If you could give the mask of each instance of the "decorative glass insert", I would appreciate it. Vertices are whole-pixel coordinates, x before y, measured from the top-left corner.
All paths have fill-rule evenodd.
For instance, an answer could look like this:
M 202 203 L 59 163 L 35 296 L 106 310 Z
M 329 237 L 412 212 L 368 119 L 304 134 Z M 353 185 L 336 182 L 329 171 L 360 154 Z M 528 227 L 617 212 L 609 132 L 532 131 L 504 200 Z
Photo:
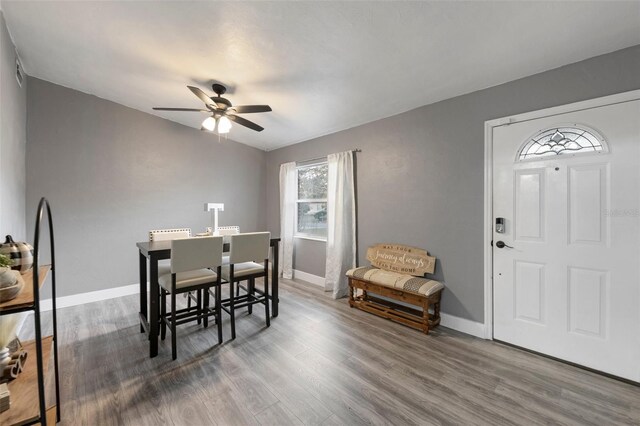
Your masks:
M 519 161 L 537 158 L 570 154 L 606 151 L 606 147 L 602 138 L 596 135 L 595 132 L 583 128 L 566 126 L 564 127 L 555 127 L 541 131 L 531 138 L 520 151 L 518 158 Z

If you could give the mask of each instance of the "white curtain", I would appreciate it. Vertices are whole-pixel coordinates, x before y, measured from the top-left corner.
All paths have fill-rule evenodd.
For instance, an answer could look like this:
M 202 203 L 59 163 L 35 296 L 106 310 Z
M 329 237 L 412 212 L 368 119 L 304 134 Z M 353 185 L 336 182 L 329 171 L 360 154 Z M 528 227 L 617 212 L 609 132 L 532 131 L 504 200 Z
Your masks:
M 356 266 L 356 216 L 353 155 L 352 151 L 328 155 L 328 179 L 327 212 L 328 230 L 326 252 L 326 266 L 325 277 L 327 290 L 332 290 L 334 300 L 348 295 L 348 284 L 345 274 L 347 270 Z
M 293 258 L 295 222 L 296 206 L 296 162 L 289 162 L 281 165 L 279 178 L 280 188 L 280 216 L 281 220 L 280 227 L 280 254 L 279 273 L 283 278 L 292 279 L 293 275 L 293 270 L 292 266 Z

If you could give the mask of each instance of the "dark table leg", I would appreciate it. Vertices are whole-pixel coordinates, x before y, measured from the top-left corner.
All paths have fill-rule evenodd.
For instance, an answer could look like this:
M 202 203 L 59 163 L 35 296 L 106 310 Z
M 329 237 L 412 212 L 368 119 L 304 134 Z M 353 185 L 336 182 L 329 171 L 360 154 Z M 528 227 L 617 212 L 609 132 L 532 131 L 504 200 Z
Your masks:
M 148 321 L 147 308 L 147 260 L 145 256 L 140 251 L 139 258 L 139 279 L 140 291 L 139 295 L 140 301 L 140 311 L 141 321 Z M 141 322 L 140 327 L 140 332 L 143 333 L 145 332 L 145 328 Z
M 159 299 L 158 270 L 158 259 L 152 255 L 150 261 L 150 278 L 149 282 L 150 290 L 150 302 L 149 330 L 150 352 L 150 357 L 152 358 L 158 355 L 158 343 L 159 321 Z
M 272 296 L 272 316 L 277 318 L 278 314 L 278 299 L 279 295 L 278 288 L 278 279 L 279 275 L 278 271 L 279 267 L 279 242 L 275 241 L 272 246 L 273 253 L 272 272 Z

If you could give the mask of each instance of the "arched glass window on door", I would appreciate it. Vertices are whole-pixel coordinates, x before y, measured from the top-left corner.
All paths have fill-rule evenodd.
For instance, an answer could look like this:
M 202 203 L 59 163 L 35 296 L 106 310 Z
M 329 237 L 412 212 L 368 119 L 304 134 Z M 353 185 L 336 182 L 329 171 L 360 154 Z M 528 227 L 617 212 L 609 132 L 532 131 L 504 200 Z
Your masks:
M 582 126 L 574 125 L 548 128 L 537 133 L 527 141 L 518 154 L 518 161 L 529 160 L 544 157 L 553 157 L 562 155 L 603 152 L 608 152 L 605 140 L 595 131 Z

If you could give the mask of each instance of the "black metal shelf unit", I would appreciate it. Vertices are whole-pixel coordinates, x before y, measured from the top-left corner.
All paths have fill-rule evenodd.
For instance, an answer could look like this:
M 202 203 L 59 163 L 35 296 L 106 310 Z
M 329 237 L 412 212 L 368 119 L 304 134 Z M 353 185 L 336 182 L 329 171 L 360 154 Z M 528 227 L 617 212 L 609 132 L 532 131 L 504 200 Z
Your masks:
M 56 290 L 56 276 L 54 235 L 51 209 L 48 201 L 42 197 L 37 208 L 34 238 L 33 292 L 33 303 L 27 306 L 21 306 L 14 308 L 8 307 L 0 310 L 0 316 L 28 311 L 34 311 L 35 342 L 36 354 L 37 380 L 39 415 L 22 424 L 30 425 L 35 424 L 47 425 L 47 409 L 46 405 L 43 348 L 43 342 L 41 318 L 40 293 L 40 248 L 41 226 L 45 211 L 49 226 L 50 254 L 51 264 L 50 268 L 51 274 L 53 337 L 53 344 L 56 414 L 56 423 L 60 422 L 60 410 L 58 360 L 58 354 Z

